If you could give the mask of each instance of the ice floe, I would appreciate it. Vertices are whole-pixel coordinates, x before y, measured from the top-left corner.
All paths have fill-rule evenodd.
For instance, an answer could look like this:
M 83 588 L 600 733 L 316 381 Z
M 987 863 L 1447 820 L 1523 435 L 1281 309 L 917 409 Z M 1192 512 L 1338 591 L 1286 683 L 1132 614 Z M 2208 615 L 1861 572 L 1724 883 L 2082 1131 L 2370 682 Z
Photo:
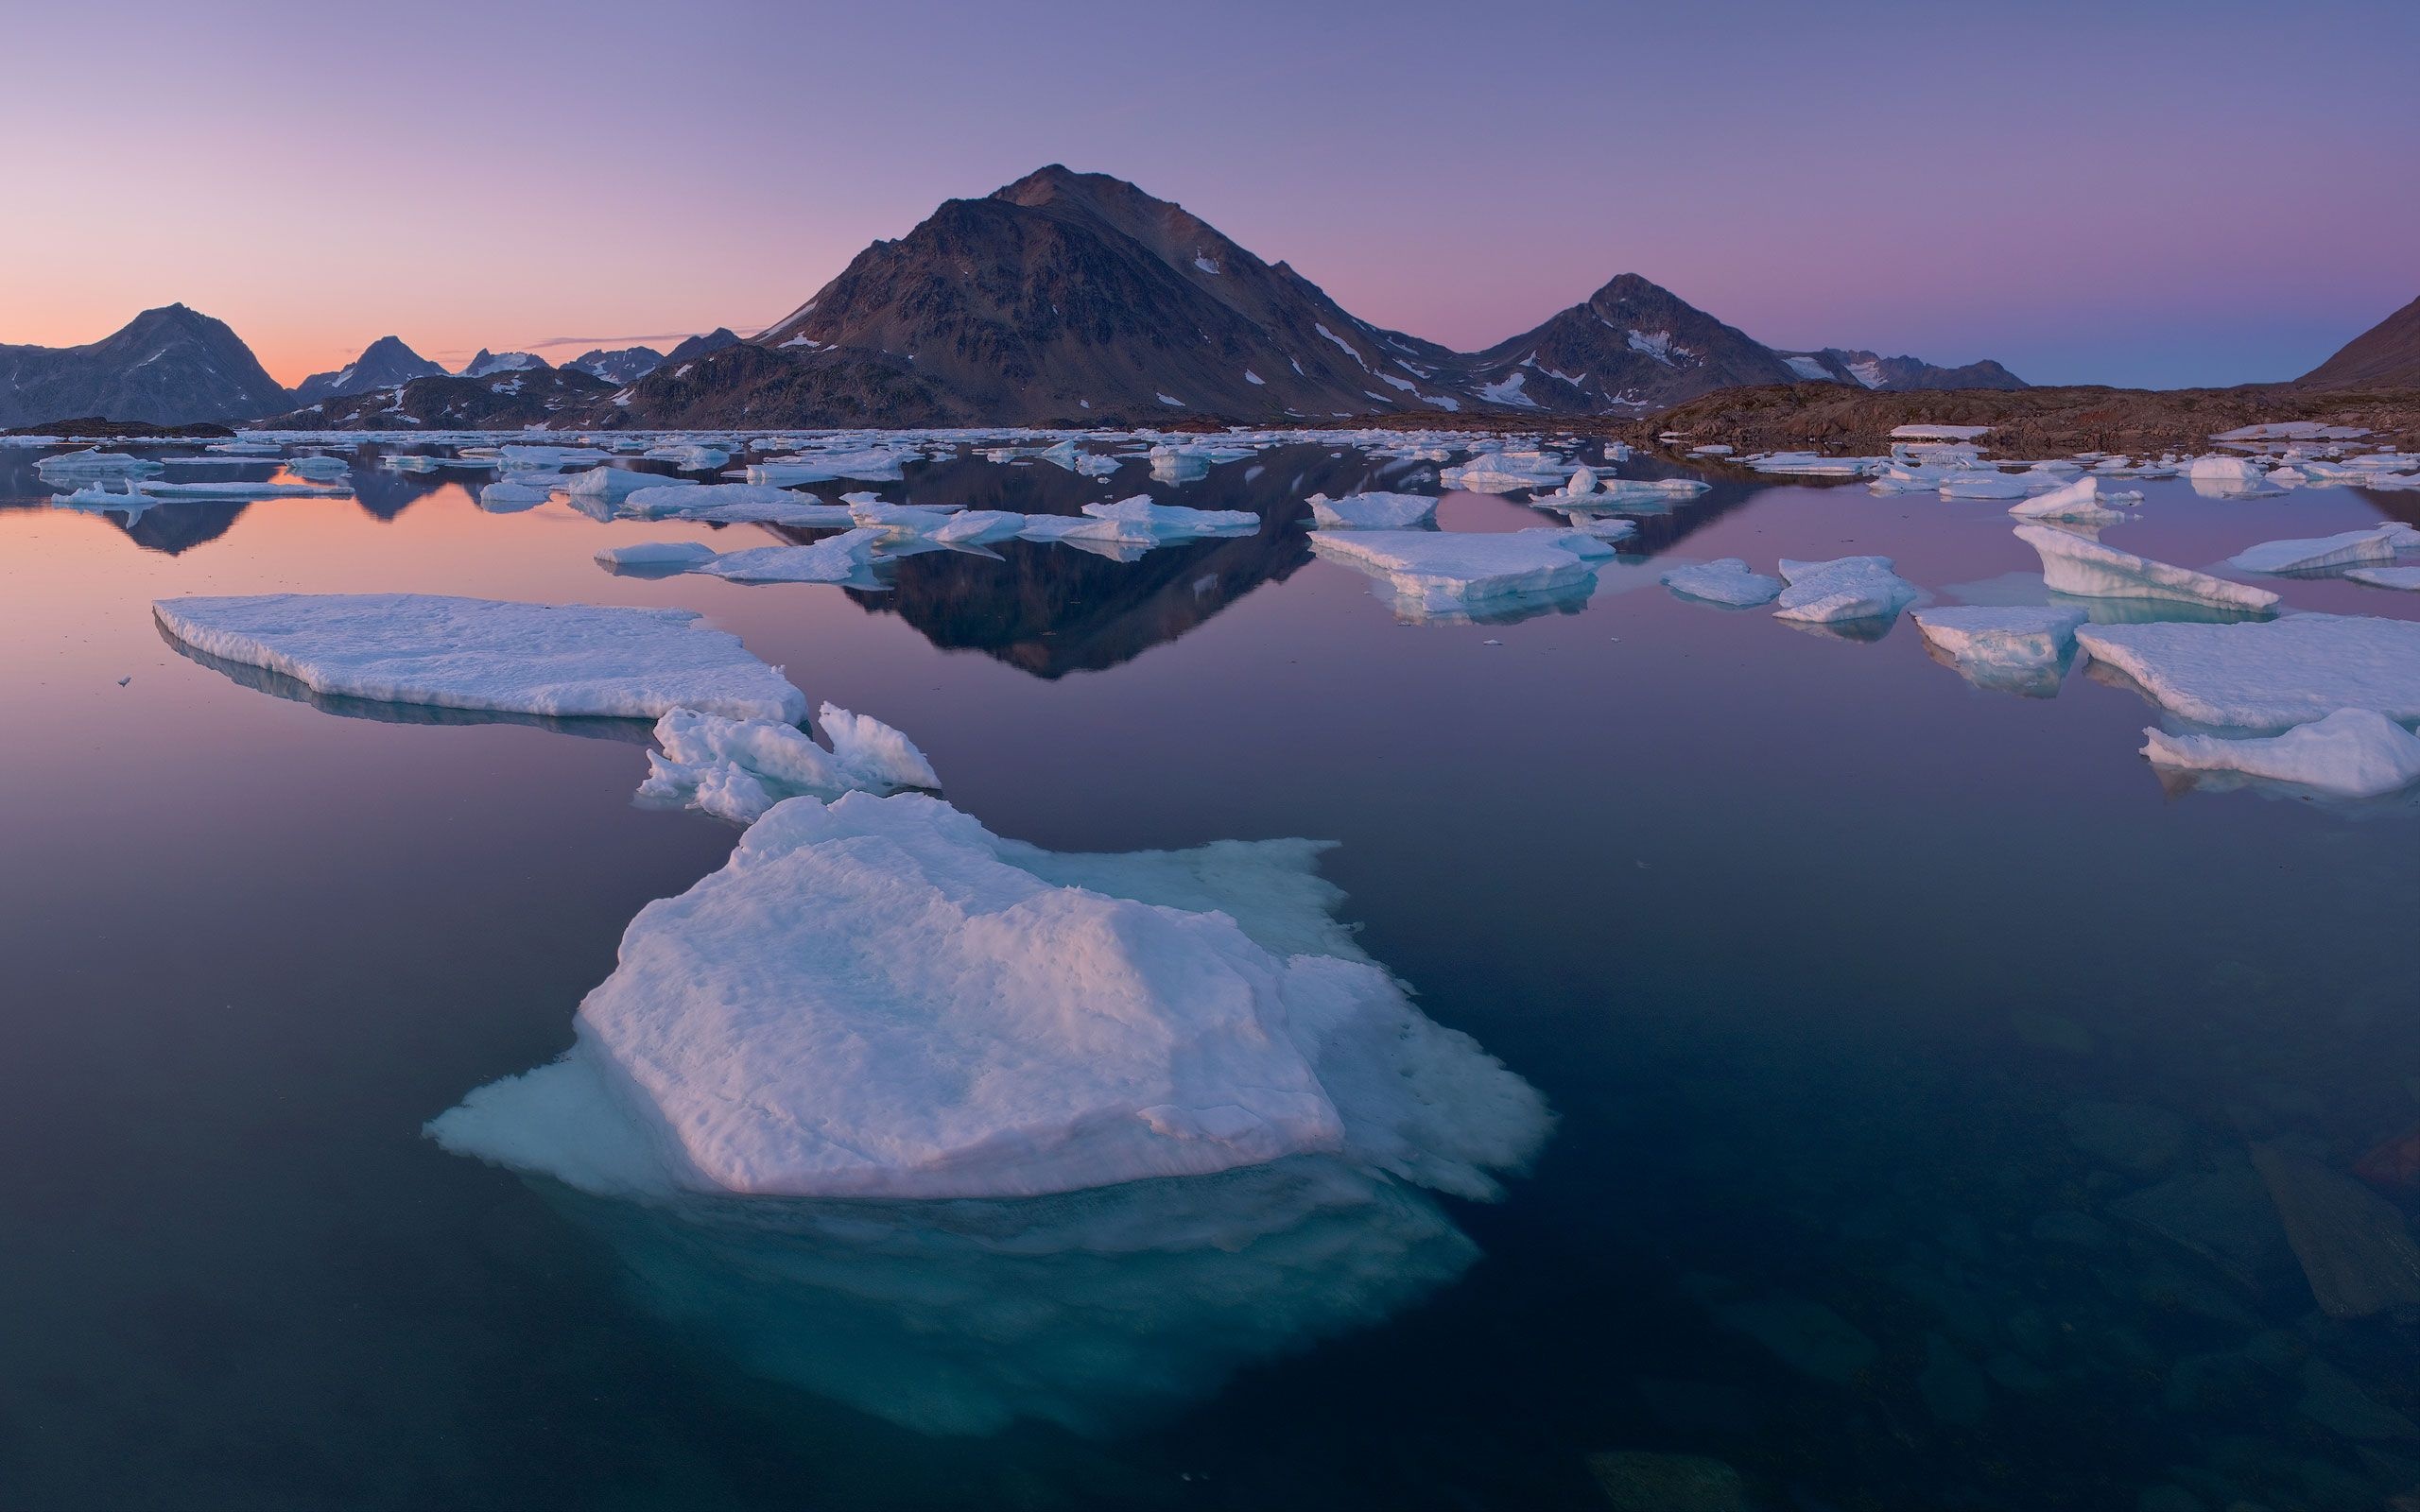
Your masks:
M 1891 620 L 1917 597 L 1917 590 L 1895 573 L 1893 559 L 1879 556 L 1857 556 L 1810 562 L 1783 558 L 1780 575 L 1786 586 L 1776 598 L 1775 618 L 1820 624 Z
M 2370 617 L 2310 613 L 2273 620 L 2224 624 L 2159 623 L 2089 626 L 2078 631 L 2078 643 L 2090 657 L 2122 673 L 2152 699 L 2184 719 L 2206 726 L 2273 731 L 2324 717 L 2341 709 L 2370 709 L 2403 723 L 2420 721 L 2420 623 Z
M 1759 606 L 1773 600 L 1786 587 L 1781 578 L 1753 572 L 1743 558 L 1726 558 L 1701 564 L 1669 570 L 1662 575 L 1660 581 L 1678 594 L 1709 602 L 1741 608 Z
M 605 546 L 595 552 L 595 560 L 613 569 L 686 570 L 715 559 L 719 554 L 715 547 L 698 541 L 655 541 Z
M 173 598 L 154 603 L 158 623 L 175 639 L 206 655 L 294 678 L 315 693 L 375 701 L 562 717 L 656 718 L 676 708 L 794 722 L 804 715 L 804 696 L 727 633 L 702 627 L 694 610 L 523 603 L 407 593 L 278 595 Z
M 832 746 L 828 749 L 794 724 L 760 719 L 737 720 L 684 709 L 668 712 L 656 724 L 658 749 L 649 753 L 650 773 L 637 791 L 637 801 L 649 806 L 693 806 L 739 824 L 752 823 L 781 800 L 804 795 L 831 799 L 855 790 L 887 793 L 906 788 L 937 789 L 941 784 L 928 761 L 910 740 L 891 726 L 825 703 L 818 714 Z
M 2405 591 L 2420 591 L 2420 566 L 2403 567 L 2369 567 L 2353 569 L 2343 574 L 2347 579 L 2370 586 Z
M 880 529 L 859 527 L 804 545 L 757 547 L 722 554 L 689 570 L 739 582 L 851 582 L 863 580 L 875 549 L 888 536 Z
M 2091 524 L 2113 524 L 2126 517 L 2111 505 L 2128 501 L 2128 495 L 2111 495 L 2105 504 L 2099 490 L 2099 477 L 2087 474 L 2011 506 L 2008 513 L 2016 518 L 2033 521 L 2053 521 Z
M 568 474 L 559 480 L 559 486 L 574 498 L 616 503 L 642 490 L 672 490 L 704 486 L 696 484 L 683 484 L 659 474 L 609 466 L 600 466 L 584 472 Z
M 1391 976 L 1362 957 L 1305 953 L 1301 920 L 1257 937 L 1250 921 L 1284 900 L 1257 899 L 1232 914 L 1158 902 L 1163 891 L 1110 864 L 1056 868 L 936 799 L 854 793 L 827 805 L 804 797 L 779 804 L 754 822 L 724 868 L 681 896 L 648 905 L 626 932 L 616 971 L 580 1005 L 574 1050 L 552 1066 L 479 1090 L 432 1126 L 448 1147 L 599 1191 L 898 1199 L 1027 1197 L 1229 1171 L 1301 1156 L 1327 1156 L 1468 1196 L 1494 1193 L 1488 1171 L 1520 1164 L 1544 1134 L 1545 1112 L 1535 1092 L 1470 1040 L 1419 1015 Z
M 2184 602 L 2254 612 L 2272 610 L 2280 600 L 2275 593 L 2120 551 L 2069 531 L 2038 524 L 2018 525 L 2014 533 L 2041 555 L 2046 583 L 2052 591 L 2085 597 L 2141 598 Z
M 2181 734 L 2147 728 L 2143 754 L 2158 765 L 2174 769 L 2230 773 L 2293 785 L 2340 798 L 2372 798 L 2396 792 L 2420 782 L 2420 738 L 2383 714 L 2368 709 L 2343 709 L 2273 736 L 2231 738 L 2204 734 Z
M 1325 494 L 1314 494 L 1308 501 L 1316 528 L 1324 530 L 1363 529 L 1406 529 L 1433 522 L 1438 500 L 1432 496 L 1374 490 L 1331 500 Z
M 2284 489 L 2269 481 L 2266 471 L 2250 458 L 2238 456 L 2205 455 L 2193 459 L 2186 470 L 2186 476 L 2196 492 L 2211 497 L 2248 498 L 2269 496 L 2283 493 Z
M 2320 538 L 2273 541 L 2251 547 L 2229 558 L 2229 565 L 2244 571 L 2275 574 L 2314 571 L 2339 567 L 2392 561 L 2399 550 L 2420 546 L 2420 529 L 2396 522 Z
M 1316 530 L 1309 537 L 1320 555 L 1385 580 L 1399 610 L 1417 617 L 1574 588 L 1593 581 L 1594 568 L 1577 532 L 1544 530 L 1483 533 L 1405 530 Z
M 2076 649 L 2075 633 L 2087 618 L 2082 610 L 2068 608 L 1956 606 L 1918 610 L 1913 615 L 1929 651 L 1979 685 L 2041 696 L 2054 694 Z

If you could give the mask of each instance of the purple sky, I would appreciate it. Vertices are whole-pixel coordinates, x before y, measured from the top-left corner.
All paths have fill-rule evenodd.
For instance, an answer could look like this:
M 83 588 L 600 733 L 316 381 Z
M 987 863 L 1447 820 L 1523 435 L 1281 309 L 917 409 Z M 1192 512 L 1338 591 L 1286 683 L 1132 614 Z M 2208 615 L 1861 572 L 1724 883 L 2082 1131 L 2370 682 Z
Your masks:
M 729 324 L 746 334 L 797 305 L 872 238 L 901 235 L 944 197 L 981 195 L 1047 161 L 1118 175 L 1183 203 L 1268 259 L 1286 258 L 1361 317 L 1465 348 L 1507 337 L 1630 269 L 1776 346 L 1865 346 L 1950 363 L 1996 356 L 2033 382 L 2231 383 L 2291 377 L 2420 291 L 2420 4 L 1907 7 L 1526 5 L 885 5 L 484 4 L 55 7 L 9 10 L 12 225 L 0 238 L 0 341 L 90 341 L 143 307 L 180 300 L 230 321 L 283 381 L 336 366 L 389 331 L 441 362 L 561 337 L 614 346 Z

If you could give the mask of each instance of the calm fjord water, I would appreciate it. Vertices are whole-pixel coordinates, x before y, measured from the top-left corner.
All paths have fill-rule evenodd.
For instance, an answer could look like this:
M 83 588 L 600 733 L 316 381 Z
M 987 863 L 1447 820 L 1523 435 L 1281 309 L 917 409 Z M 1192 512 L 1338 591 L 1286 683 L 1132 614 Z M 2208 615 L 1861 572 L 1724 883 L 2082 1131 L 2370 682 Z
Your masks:
M 1729 481 L 1647 526 L 1586 604 L 1499 625 L 1402 625 L 1355 573 L 1309 555 L 1298 501 L 1371 475 L 1352 450 L 1298 445 L 1154 496 L 1264 512 L 1267 529 L 1115 562 L 1052 546 L 909 558 L 890 593 L 607 576 L 589 558 L 614 541 L 765 541 L 759 528 L 595 523 L 560 506 L 488 516 L 462 484 L 356 467 L 360 498 L 162 506 L 136 522 L 47 508 L 26 452 L 0 452 L 0 674 L 12 732 L 0 823 L 0 1504 L 34 1506 L 1605 1505 L 1588 1456 L 1619 1450 L 1715 1456 L 1802 1506 L 2128 1506 L 2163 1486 L 2204 1505 L 2367 1506 L 2420 1479 L 2418 1332 L 2394 1318 L 2325 1318 L 2248 1171 L 2247 1144 L 2277 1141 L 2340 1168 L 2420 1118 L 2420 1021 L 2410 959 L 2420 877 L 2410 802 L 2344 810 L 2243 791 L 2167 793 L 2137 753 L 2151 705 L 2079 674 L 2048 700 L 1980 690 L 1927 657 L 1911 622 L 1868 644 L 1671 597 L 1654 578 L 1684 560 L 1882 552 L 1939 600 L 2021 597 L 2037 564 L 1997 506 Z M 783 1320 L 681 1314 L 665 1259 L 562 1194 L 441 1151 L 420 1129 L 474 1088 L 555 1057 L 633 913 L 720 866 L 736 832 L 708 817 L 634 809 L 646 731 L 435 722 L 270 696 L 182 656 L 152 627 L 155 597 L 291 590 L 417 592 L 698 608 L 808 693 L 899 725 L 933 757 L 951 800 L 1000 833 L 1071 851 L 1316 835 L 1368 952 L 1551 1099 L 1559 1127 L 1501 1204 L 1444 1203 L 1479 1258 L 1428 1297 L 1100 1435 L 1025 1419 L 990 1435 L 928 1435 L 757 1368 L 732 1343 Z M 2198 566 L 2266 539 L 2345 530 L 2420 498 L 2336 490 L 2227 502 L 2158 482 L 2113 545 Z M 1047 509 L 1133 492 L 1046 467 L 965 461 L 911 470 L 884 498 Z M 2288 607 L 2414 617 L 2420 596 L 2293 579 Z M 1451 495 L 1447 529 L 1537 524 L 1522 504 Z M 915 1370 L 825 1337 L 823 1369 Z M 983 1337 L 936 1341 L 981 1367 Z

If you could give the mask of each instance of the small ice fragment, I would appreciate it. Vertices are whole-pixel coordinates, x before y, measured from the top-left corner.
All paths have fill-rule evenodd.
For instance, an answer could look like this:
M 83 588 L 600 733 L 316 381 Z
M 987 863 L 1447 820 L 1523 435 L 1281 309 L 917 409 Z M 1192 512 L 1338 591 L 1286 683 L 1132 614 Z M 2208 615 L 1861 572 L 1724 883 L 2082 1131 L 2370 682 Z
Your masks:
M 1679 595 L 1737 607 L 1754 607 L 1772 601 L 1786 587 L 1780 578 L 1752 572 L 1744 558 L 1724 558 L 1699 565 L 1673 569 L 1662 575 L 1661 582 Z
M 714 559 L 718 554 L 714 547 L 696 541 L 654 541 L 608 546 L 595 552 L 595 560 L 610 568 L 690 568 Z
M 1779 568 L 1787 586 L 1778 596 L 1775 618 L 1823 624 L 1893 619 L 1918 595 L 1916 589 L 1895 574 L 1893 558 L 1877 556 L 1856 556 L 1822 561 L 1804 561 L 1783 558 Z
M 2420 566 L 2357 568 L 2343 575 L 2350 580 L 2376 587 L 2406 591 L 2420 591 Z

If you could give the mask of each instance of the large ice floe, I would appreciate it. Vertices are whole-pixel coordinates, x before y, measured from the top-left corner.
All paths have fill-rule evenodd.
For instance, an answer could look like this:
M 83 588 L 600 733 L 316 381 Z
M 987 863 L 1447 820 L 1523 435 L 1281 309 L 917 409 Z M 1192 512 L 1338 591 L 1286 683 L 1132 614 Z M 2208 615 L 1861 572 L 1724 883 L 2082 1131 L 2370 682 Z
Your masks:
M 2253 612 L 2271 611 L 2280 600 L 2275 593 L 2124 552 L 2066 530 L 2037 524 L 2018 525 L 2014 533 L 2041 555 L 2046 583 L 2052 591 L 2082 597 L 2144 598 L 2182 602 Z
M 404 593 L 278 595 L 173 598 L 154 603 L 155 617 L 168 635 L 204 655 L 289 677 L 316 694 L 382 702 L 556 717 L 656 718 L 676 708 L 795 722 L 806 713 L 804 695 L 726 632 L 705 628 L 695 610 L 540 604 Z
M 2420 623 L 2371 617 L 2310 613 L 2266 621 L 2210 624 L 2161 623 L 2088 626 L 2078 631 L 2078 643 L 2090 658 L 2122 674 L 2169 713 L 2203 726 L 2276 731 L 2324 717 L 2342 709 L 2369 709 L 2404 723 L 2420 721 Z
M 1315 527 L 1323 530 L 1358 529 L 1408 529 L 1433 523 L 1438 500 L 1433 496 L 1373 490 L 1332 500 L 1324 494 L 1314 494 L 1306 501 L 1312 511 Z
M 942 783 L 922 750 L 892 726 L 825 703 L 818 717 L 832 744 L 827 749 L 796 725 L 766 720 L 736 720 L 686 709 L 671 711 L 659 719 L 654 731 L 659 748 L 649 753 L 650 772 L 636 793 L 637 802 L 649 807 L 694 807 L 740 824 L 752 823 L 784 799 L 804 795 L 829 799 L 853 791 L 887 793 L 908 788 L 938 789 Z
M 2420 548 L 2420 531 L 2398 521 L 2320 538 L 2273 541 L 2248 548 L 2229 558 L 2229 564 L 2240 570 L 2271 574 L 2322 571 L 2325 569 L 2393 561 L 2399 549 Z
M 865 583 L 874 550 L 887 537 L 879 528 L 858 526 L 804 545 L 757 547 L 724 553 L 690 567 L 688 571 L 741 582 L 768 583 L 782 582 Z
M 1339 893 L 1316 875 L 1317 844 L 1279 840 L 1119 856 L 1059 855 L 998 837 L 938 799 L 861 794 L 785 801 L 757 819 L 722 869 L 631 922 L 615 971 L 579 1008 L 573 1049 L 552 1065 L 479 1089 L 429 1127 L 445 1148 L 513 1168 L 613 1246 L 642 1302 L 743 1365 L 927 1432 L 990 1432 L 1021 1416 L 1102 1432 L 1203 1394 L 1238 1366 L 1378 1319 L 1452 1280 L 1477 1252 L 1422 1187 L 1483 1198 L 1543 1141 L 1548 1118 L 1538 1093 L 1465 1037 L 1426 1019 L 1331 916 Z
M 2054 696 L 2074 655 L 2076 631 L 2085 621 L 2083 610 L 2068 608 L 1960 606 L 1922 609 L 1913 614 L 1930 654 L 1980 686 L 2034 696 Z
M 846 527 L 854 522 L 851 507 L 845 505 L 824 505 L 814 496 L 774 487 L 743 483 L 710 484 L 680 483 L 667 486 L 658 478 L 652 486 L 633 490 L 619 500 L 613 513 L 617 518 L 659 520 L 674 519 L 724 524 L 760 523 L 797 527 Z
M 1813 561 L 1782 558 L 1779 571 L 1786 585 L 1776 599 L 1775 618 L 1819 624 L 1890 621 L 1917 597 L 1917 590 L 1895 573 L 1893 559 L 1879 556 L 1857 556 Z
M 1568 529 L 1541 528 L 1504 533 L 1444 532 L 1417 530 L 1316 530 L 1309 535 L 1316 552 L 1382 580 L 1400 612 L 1413 618 L 1445 617 L 1532 597 L 1582 590 L 1594 580 L 1594 560 L 1612 554 L 1610 548 Z
M 2420 738 L 2385 715 L 2369 709 L 2343 709 L 2274 736 L 2234 738 L 2147 729 L 2143 754 L 2158 766 L 2178 771 L 2224 774 L 2289 785 L 2337 798 L 2360 799 L 2382 797 L 2420 782 Z
M 1753 572 L 1743 558 L 1726 558 L 1701 564 L 1669 570 L 1662 575 L 1660 582 L 1680 595 L 1740 609 L 1771 603 L 1786 587 L 1780 578 Z

